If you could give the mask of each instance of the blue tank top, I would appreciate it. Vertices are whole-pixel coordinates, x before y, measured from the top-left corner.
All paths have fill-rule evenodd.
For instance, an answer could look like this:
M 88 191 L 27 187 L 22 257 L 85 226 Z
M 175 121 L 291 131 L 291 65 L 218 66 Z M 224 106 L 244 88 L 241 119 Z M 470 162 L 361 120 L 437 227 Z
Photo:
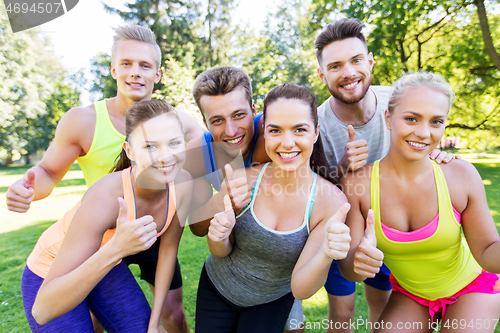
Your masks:
M 213 138 L 210 131 L 206 130 L 202 136 L 202 140 L 203 154 L 205 170 L 205 177 L 208 182 L 218 191 L 220 191 L 221 182 L 216 161 L 214 155 L 212 143 Z M 250 167 L 255 146 L 257 138 L 258 126 L 262 113 L 259 113 L 254 120 L 254 136 L 251 148 L 248 156 L 244 163 L 244 167 Z
M 262 169 L 252 191 L 252 199 L 243 212 L 238 215 L 234 229 L 234 242 L 232 252 L 224 258 L 217 258 L 211 255 L 207 258 L 205 265 L 208 276 L 218 291 L 228 300 L 237 306 L 248 307 L 271 302 L 291 292 L 291 275 L 309 235 L 309 221 L 313 206 L 316 188 L 317 175 L 315 174 L 307 202 L 303 222 L 300 227 L 289 231 L 277 231 L 269 228 L 260 222 L 254 212 L 253 208 L 261 179 L 268 164 L 268 162 Z

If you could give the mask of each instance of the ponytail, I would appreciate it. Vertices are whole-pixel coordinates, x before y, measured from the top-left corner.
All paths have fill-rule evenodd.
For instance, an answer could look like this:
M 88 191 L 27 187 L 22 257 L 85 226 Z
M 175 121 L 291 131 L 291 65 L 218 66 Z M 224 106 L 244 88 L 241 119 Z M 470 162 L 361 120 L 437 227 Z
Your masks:
M 131 167 L 131 162 L 126 153 L 123 147 L 120 153 L 115 160 L 115 164 L 111 170 L 110 169 L 110 173 L 123 170 L 129 168 L 127 167 Z

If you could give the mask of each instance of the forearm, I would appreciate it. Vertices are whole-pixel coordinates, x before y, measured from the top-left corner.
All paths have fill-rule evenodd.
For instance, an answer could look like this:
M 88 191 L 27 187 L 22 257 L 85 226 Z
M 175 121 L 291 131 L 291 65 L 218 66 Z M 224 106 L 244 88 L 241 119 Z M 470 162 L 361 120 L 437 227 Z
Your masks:
M 217 193 L 205 204 L 199 207 L 190 214 L 189 219 L 189 226 L 191 231 L 196 235 L 201 237 L 206 235 L 208 233 L 208 229 L 210 225 L 210 221 L 214 215 L 222 211 L 224 211 L 223 198 Z
M 313 295 L 325 284 L 331 263 L 332 259 L 326 256 L 321 247 L 314 257 L 292 274 L 291 287 L 293 295 L 297 299 L 307 299 Z
M 486 248 L 480 255 L 476 260 L 480 265 L 483 269 L 491 273 L 500 274 L 500 241 L 496 241 Z
M 99 250 L 82 264 L 67 274 L 58 277 L 43 283 L 37 295 L 32 311 L 34 317 L 38 323 L 42 325 L 53 319 L 58 317 L 66 313 L 74 308 L 84 300 L 92 290 L 111 269 L 121 260 L 121 256 L 108 243 Z
M 215 257 L 222 258 L 230 254 L 233 248 L 232 242 L 229 237 L 220 242 L 215 242 L 211 240 L 211 239 L 207 237 L 208 246 L 210 251 Z
M 40 200 L 50 195 L 55 187 L 59 181 L 58 179 L 54 179 L 50 174 L 42 165 L 37 165 L 31 169 L 35 172 L 34 200 Z

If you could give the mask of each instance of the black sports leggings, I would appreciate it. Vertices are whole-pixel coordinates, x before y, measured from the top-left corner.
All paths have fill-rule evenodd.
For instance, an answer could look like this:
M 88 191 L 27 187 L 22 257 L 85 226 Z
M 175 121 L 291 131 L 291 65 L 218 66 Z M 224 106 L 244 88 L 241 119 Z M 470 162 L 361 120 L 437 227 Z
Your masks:
M 215 287 L 209 277 L 203 266 L 198 288 L 196 308 L 195 329 L 195 333 L 253 333 L 257 332 L 270 333 L 282 333 L 294 301 L 292 293 L 289 293 L 282 297 L 272 302 L 249 307 L 242 307 L 235 305 L 222 296 Z

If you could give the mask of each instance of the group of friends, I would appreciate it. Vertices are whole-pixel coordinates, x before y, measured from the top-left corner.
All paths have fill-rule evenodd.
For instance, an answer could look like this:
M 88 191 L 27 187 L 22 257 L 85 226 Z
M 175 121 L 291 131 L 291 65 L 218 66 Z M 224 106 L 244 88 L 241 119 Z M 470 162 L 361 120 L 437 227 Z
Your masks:
M 151 100 L 153 85 L 161 79 L 161 52 L 150 29 L 138 26 L 118 27 L 112 49 L 111 73 L 117 84 L 117 96 L 70 110 L 59 120 L 54 139 L 40 162 L 7 189 L 7 204 L 10 211 L 27 212 L 32 201 L 47 197 L 75 161 L 79 161 L 88 189 L 77 205 L 43 233 L 29 257 L 22 278 L 22 296 L 26 316 L 32 332 L 189 332 L 182 299 L 182 277 L 177 255 L 183 229 L 186 223 L 196 236 L 206 236 L 210 253 L 201 271 L 196 302 L 195 332 L 204 333 L 303 331 L 304 317 L 301 300 L 309 298 L 325 285 L 328 294 L 330 323 L 329 332 L 352 332 L 355 310 L 355 281 L 364 281 L 370 323 L 386 323 L 372 328 L 375 332 L 433 332 L 428 322 L 466 320 L 465 332 L 494 332 L 500 313 L 500 240 L 489 210 L 481 177 L 472 164 L 437 150 L 455 94 L 442 76 L 424 72 L 403 75 L 391 87 L 371 86 L 371 70 L 375 62 L 362 33 L 364 26 L 358 19 L 341 19 L 326 26 L 316 39 L 318 74 L 332 96 L 318 107 L 315 95 L 305 86 L 282 83 L 265 96 L 262 114 L 253 105 L 250 78 L 240 69 L 228 66 L 211 68 L 197 76 L 192 92 L 207 131 L 186 113 L 163 101 Z M 136 263 L 154 295 L 152 308 L 127 266 Z M 459 329 L 442 325 L 441 333 Z M 411 328 L 397 323 L 414 323 Z

